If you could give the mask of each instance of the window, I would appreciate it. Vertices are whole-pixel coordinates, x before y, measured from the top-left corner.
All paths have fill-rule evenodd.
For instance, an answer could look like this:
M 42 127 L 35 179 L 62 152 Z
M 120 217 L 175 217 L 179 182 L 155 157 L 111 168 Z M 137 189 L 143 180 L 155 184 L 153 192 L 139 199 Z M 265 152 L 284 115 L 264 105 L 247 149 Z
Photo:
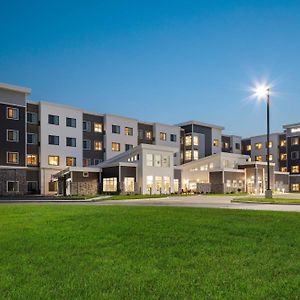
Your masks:
M 91 165 L 91 159 L 84 158 L 83 161 L 83 167 L 86 167 Z
M 34 193 L 38 193 L 38 182 L 34 181 L 28 181 L 27 184 L 27 191 L 32 194 Z
M 299 159 L 299 151 L 292 151 L 291 154 L 291 160 L 295 160 Z
M 66 166 L 76 166 L 76 157 L 66 157 Z
M 49 155 L 48 158 L 48 165 L 55 166 L 59 166 L 59 156 L 57 156 Z
M 116 125 L 112 125 L 112 133 L 119 134 L 120 134 L 120 126 Z
M 280 142 L 280 146 L 283 147 L 287 146 L 286 145 L 286 140 L 281 140 Z
M 117 190 L 117 178 L 115 177 L 111 178 L 103 178 L 103 192 L 116 192 Z
M 17 108 L 7 107 L 7 119 L 18 120 L 19 120 L 19 109 Z
M 194 160 L 198 160 L 199 156 L 198 158 L 198 150 L 194 150 L 193 153 L 193 158 Z
M 66 125 L 67 127 L 71 127 L 76 128 L 76 119 L 75 118 L 71 118 L 67 117 L 66 120 Z
M 125 151 L 128 151 L 132 149 L 133 147 L 133 145 L 131 144 L 125 144 Z
M 94 150 L 97 151 L 101 151 L 102 149 L 102 142 L 100 141 L 94 141 Z
M 297 165 L 293 165 L 291 168 L 291 173 L 299 173 L 299 166 Z
M 163 155 L 162 158 L 162 167 L 170 167 L 170 157 L 167 155 Z
M 240 143 L 235 143 L 235 148 L 238 150 L 240 150 L 241 146 L 240 147 Z
M 112 151 L 115 152 L 119 152 L 120 150 L 120 143 L 112 142 Z
M 27 112 L 27 122 L 31 124 L 37 124 L 38 122 L 38 117 L 37 113 L 33 112 Z
M 213 141 L 213 145 L 214 147 L 218 147 L 219 145 L 219 140 L 218 139 L 214 139 Z
M 140 139 L 144 139 L 144 130 L 142 129 L 138 129 L 138 138 Z
M 48 123 L 51 124 L 55 125 L 59 125 L 59 116 L 55 115 L 53 115 L 49 114 L 48 117 Z
M 19 153 L 17 152 L 7 152 L 7 163 L 12 164 L 19 164 Z
M 91 150 L 91 141 L 89 140 L 83 140 L 83 150 Z
M 161 167 L 161 162 L 162 164 L 161 159 L 161 155 L 157 154 L 155 154 L 154 157 L 154 166 L 157 167 Z
M 19 182 L 17 181 L 7 181 L 7 192 L 19 192 Z
M 170 134 L 170 141 L 172 142 L 176 142 L 177 141 L 177 137 L 176 134 Z
M 38 142 L 38 137 L 36 133 L 27 133 L 27 144 L 32 144 L 36 145 Z
M 191 146 L 192 144 L 192 135 L 186 135 L 185 138 L 185 145 L 187 146 Z
M 224 142 L 224 148 L 227 149 L 229 148 L 229 143 L 228 142 Z
M 192 160 L 192 151 L 191 150 L 187 150 L 186 152 L 185 150 L 185 160 Z
M 163 188 L 166 193 L 170 193 L 171 192 L 170 177 L 168 176 L 164 176 L 163 179 Z
M 281 167 L 280 171 L 281 169 L 281 172 L 287 172 L 287 167 Z
M 246 151 L 251 151 L 251 145 L 246 145 Z
M 133 193 L 134 192 L 134 188 L 135 178 L 133 177 L 126 177 L 125 176 L 124 181 L 125 192 L 129 193 Z
M 154 162 L 153 158 L 153 154 L 146 154 L 146 166 L 148 166 L 152 167 L 154 165 L 153 161 Z
M 102 161 L 102 159 L 94 159 L 94 164 L 95 166 L 101 163 Z
M 260 150 L 262 149 L 262 143 L 256 143 L 255 145 L 255 149 Z
M 266 155 L 266 160 L 269 161 L 267 160 L 272 161 L 273 161 L 273 155 L 272 154 L 268 155 L 270 156 Z
M 153 176 L 147 176 L 146 179 L 146 187 L 148 191 L 152 191 L 153 185 Z
M 167 139 L 167 134 L 164 132 L 160 132 L 160 140 L 162 141 L 166 141 Z
M 133 136 L 133 128 L 129 127 L 125 127 L 124 130 L 124 134 L 129 136 Z
M 231 187 L 231 180 L 226 180 L 226 187 Z
M 292 191 L 299 191 L 299 184 L 298 183 L 294 183 L 293 185 L 292 183 Z
M 156 191 L 161 192 L 162 186 L 162 177 L 160 176 L 155 176 L 155 185 Z
M 59 136 L 49 135 L 48 137 L 48 141 L 49 145 L 59 145 Z
M 174 192 L 177 193 L 179 192 L 179 180 L 178 179 L 174 179 L 173 184 L 174 182 Z
M 287 160 L 287 154 L 285 153 L 280 155 L 280 160 Z
M 145 136 L 146 140 L 152 140 L 152 131 L 145 131 Z
M 193 142 L 194 146 L 198 146 L 199 144 L 199 137 L 197 136 L 193 136 Z
M 30 166 L 37 166 L 38 164 L 38 155 L 36 154 L 27 154 L 26 161 L 27 161 L 27 165 Z
M 7 132 L 7 141 L 14 142 L 19 142 L 19 132 L 18 130 L 8 129 Z
M 76 138 L 67 137 L 66 140 L 66 146 L 71 147 L 76 147 Z
M 83 131 L 86 132 L 90 132 L 91 130 L 91 122 L 89 121 L 83 121 Z
M 262 156 L 260 155 L 256 156 L 255 157 L 255 161 L 262 161 Z
M 291 140 L 291 145 L 299 145 L 299 138 L 297 137 L 293 138 Z
M 269 141 L 269 148 L 272 148 L 273 146 L 273 142 L 271 141 Z M 266 149 L 268 146 L 267 141 L 266 143 Z
M 94 123 L 94 132 L 102 133 L 103 129 L 102 124 L 100 123 Z

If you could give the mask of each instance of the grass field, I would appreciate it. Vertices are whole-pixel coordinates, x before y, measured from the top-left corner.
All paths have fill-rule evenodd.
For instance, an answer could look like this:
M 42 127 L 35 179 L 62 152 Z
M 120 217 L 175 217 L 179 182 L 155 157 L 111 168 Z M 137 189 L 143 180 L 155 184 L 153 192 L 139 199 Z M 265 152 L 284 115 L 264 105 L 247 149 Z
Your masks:
M 7 299 L 300 299 L 300 215 L 296 213 L 262 212 L 230 210 L 159 207 L 113 207 L 54 205 L 0 205 L 0 299 Z
M 237 198 L 232 200 L 232 202 L 246 202 L 244 201 L 251 202 L 269 203 L 295 203 L 300 204 L 300 199 L 296 199 L 280 198 L 271 198 L 273 199 L 259 198 L 245 197 L 243 198 Z

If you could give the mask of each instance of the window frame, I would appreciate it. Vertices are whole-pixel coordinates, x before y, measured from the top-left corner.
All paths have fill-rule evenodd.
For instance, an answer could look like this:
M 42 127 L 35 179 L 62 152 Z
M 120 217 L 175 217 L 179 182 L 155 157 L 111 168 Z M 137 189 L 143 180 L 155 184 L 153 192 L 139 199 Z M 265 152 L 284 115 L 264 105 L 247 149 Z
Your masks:
M 6 107 L 6 119 L 11 120 L 16 120 L 16 121 L 20 120 L 20 115 L 19 108 L 14 107 L 10 106 L 8 107 Z M 8 113 L 10 109 L 11 110 L 12 110 L 13 113 L 12 114 L 13 116 L 11 117 L 10 118 Z M 14 115 L 14 112 L 17 112 L 17 116 L 15 119 Z
M 56 115 L 48 114 L 48 124 L 51 125 L 59 126 L 59 115 Z M 53 116 L 53 123 L 51 122 L 50 121 Z M 57 120 L 57 123 L 54 121 Z
M 18 143 L 20 141 L 19 137 L 20 133 L 19 135 L 19 130 L 13 129 L 7 129 L 6 132 L 6 141 L 9 142 Z M 17 139 L 15 140 L 10 140 L 9 137 L 9 132 L 12 132 L 14 137 L 14 133 L 17 133 Z
M 29 124 L 33 124 L 37 125 L 38 123 L 38 113 L 36 112 L 27 111 L 27 116 L 26 114 L 27 118 L 27 123 Z M 28 114 L 29 116 L 29 114 L 33 116 L 35 116 L 35 121 L 29 121 Z
M 77 122 L 76 118 L 66 117 L 66 127 L 76 128 L 77 124 Z
M 19 152 L 13 151 L 7 151 L 6 154 L 6 163 L 9 164 L 18 165 L 20 162 L 20 157 Z M 9 159 L 9 154 L 17 154 L 17 162 L 9 162 L 8 157 Z
M 48 165 L 50 166 L 54 166 L 55 167 L 60 166 L 60 156 L 58 155 L 48 155 Z M 59 159 L 57 161 L 59 162 L 56 164 L 50 164 L 49 161 L 50 157 L 56 157 Z
M 9 193 L 18 193 L 19 191 L 19 181 L 17 181 L 7 180 L 6 183 L 6 192 Z M 17 187 L 18 187 L 16 191 L 9 191 L 8 188 L 9 183 L 13 182 L 11 183 L 17 183 Z

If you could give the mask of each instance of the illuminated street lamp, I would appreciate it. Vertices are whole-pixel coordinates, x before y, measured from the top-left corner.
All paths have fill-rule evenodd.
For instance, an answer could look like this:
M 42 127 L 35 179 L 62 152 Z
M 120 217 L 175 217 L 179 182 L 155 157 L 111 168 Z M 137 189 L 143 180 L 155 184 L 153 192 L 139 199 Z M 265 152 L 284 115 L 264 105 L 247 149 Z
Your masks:
M 265 84 L 260 84 L 262 85 L 257 85 L 253 90 L 254 94 L 252 95 L 259 100 L 263 100 L 266 99 L 267 103 L 267 153 L 267 188 L 265 192 L 265 198 L 272 198 L 272 191 L 270 187 L 270 88 L 269 86 Z

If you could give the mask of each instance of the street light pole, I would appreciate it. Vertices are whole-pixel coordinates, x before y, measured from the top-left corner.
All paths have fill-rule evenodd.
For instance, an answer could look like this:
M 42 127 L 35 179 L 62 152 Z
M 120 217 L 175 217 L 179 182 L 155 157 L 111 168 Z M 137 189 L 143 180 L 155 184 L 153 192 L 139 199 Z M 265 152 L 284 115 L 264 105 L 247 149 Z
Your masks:
M 272 198 L 272 191 L 270 188 L 270 90 L 268 87 L 267 92 L 267 189 L 265 193 L 265 198 Z

